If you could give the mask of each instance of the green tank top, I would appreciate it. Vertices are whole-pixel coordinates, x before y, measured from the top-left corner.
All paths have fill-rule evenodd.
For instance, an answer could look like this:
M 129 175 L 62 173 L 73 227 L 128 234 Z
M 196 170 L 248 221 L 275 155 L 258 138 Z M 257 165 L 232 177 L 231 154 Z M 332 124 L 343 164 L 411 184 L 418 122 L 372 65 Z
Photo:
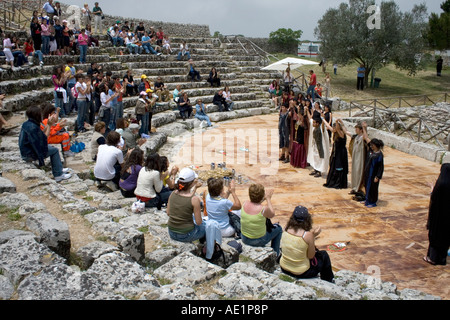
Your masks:
M 257 239 L 263 237 L 266 233 L 266 218 L 262 214 L 262 210 L 258 214 L 254 215 L 247 214 L 244 210 L 244 206 L 242 206 L 241 211 L 241 233 L 246 237 L 250 239 Z
M 184 197 L 179 195 L 174 191 L 169 198 L 170 214 L 168 222 L 168 228 L 175 232 L 184 234 L 188 233 L 194 229 L 193 212 L 193 207 L 191 201 L 193 196 L 189 197 Z

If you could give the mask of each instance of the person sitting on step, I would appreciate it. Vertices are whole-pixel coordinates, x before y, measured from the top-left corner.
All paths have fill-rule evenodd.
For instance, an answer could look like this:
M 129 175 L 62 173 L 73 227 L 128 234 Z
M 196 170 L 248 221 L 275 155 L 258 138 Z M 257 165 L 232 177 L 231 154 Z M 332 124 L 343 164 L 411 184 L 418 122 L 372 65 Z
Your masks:
M 113 191 L 113 192 L 118 190 L 121 169 L 124 162 L 124 156 L 122 151 L 118 146 L 120 142 L 121 138 L 119 133 L 115 131 L 110 131 L 106 138 L 106 144 L 99 146 L 97 156 L 96 163 L 94 167 L 94 173 L 97 183 L 101 184 L 106 181 L 106 187 Z M 130 154 L 131 150 L 129 150 Z

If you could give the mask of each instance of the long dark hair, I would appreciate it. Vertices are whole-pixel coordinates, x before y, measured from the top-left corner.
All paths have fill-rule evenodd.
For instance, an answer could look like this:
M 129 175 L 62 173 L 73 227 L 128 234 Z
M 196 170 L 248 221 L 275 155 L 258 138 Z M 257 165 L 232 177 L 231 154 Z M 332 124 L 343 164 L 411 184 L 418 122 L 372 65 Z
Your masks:
M 153 170 L 160 171 L 160 158 L 159 154 L 155 153 L 151 153 L 153 154 L 148 155 L 146 160 L 145 163 L 145 168 L 149 171 Z
M 138 165 L 142 166 L 143 165 L 144 157 L 144 153 L 141 149 L 137 148 L 135 148 L 130 154 L 127 158 L 123 167 L 121 171 L 121 175 L 123 175 L 130 167 Z
M 310 231 L 312 229 L 312 225 L 313 223 L 311 214 L 308 214 L 308 215 L 304 221 L 300 222 L 295 219 L 294 214 L 292 214 L 287 224 L 286 223 L 285 231 L 289 230 L 287 229 L 292 229 L 296 232 L 298 231 L 296 230 L 302 229 L 306 231 Z

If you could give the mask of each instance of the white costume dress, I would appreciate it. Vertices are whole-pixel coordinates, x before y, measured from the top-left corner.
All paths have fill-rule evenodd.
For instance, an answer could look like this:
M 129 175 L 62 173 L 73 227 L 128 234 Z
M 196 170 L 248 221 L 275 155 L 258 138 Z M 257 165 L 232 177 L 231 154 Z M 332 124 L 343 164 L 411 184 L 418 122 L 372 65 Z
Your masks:
M 318 171 L 322 173 L 326 173 L 328 172 L 330 153 L 329 136 L 325 126 L 323 123 L 320 127 L 322 134 L 322 146 L 324 153 L 324 157 L 320 158 L 318 149 L 313 137 L 313 132 L 315 128 L 313 126 L 313 121 L 311 118 L 310 122 L 310 126 L 309 141 L 308 148 L 307 161 L 313 169 Z

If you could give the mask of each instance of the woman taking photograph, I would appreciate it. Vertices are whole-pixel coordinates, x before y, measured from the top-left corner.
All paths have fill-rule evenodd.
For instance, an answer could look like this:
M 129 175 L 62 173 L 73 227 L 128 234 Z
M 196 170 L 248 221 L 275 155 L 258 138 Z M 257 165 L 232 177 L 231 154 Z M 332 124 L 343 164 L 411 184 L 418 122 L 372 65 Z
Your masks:
M 275 212 L 271 202 L 271 198 L 273 194 L 273 190 L 268 190 L 267 193 L 261 184 L 252 184 L 249 189 L 249 195 L 250 201 L 246 201 L 241 208 L 241 237 L 244 244 L 256 247 L 264 247 L 267 243 L 271 242 L 271 246 L 278 256 L 280 252 L 280 242 L 282 234 L 282 227 L 276 224 L 271 228 L 267 228 L 267 219 L 271 219 L 275 217 Z M 267 205 L 261 204 L 266 201 Z
M 321 228 L 312 228 L 313 223 L 312 218 L 306 207 L 298 206 L 295 209 L 286 226 L 282 236 L 281 243 L 282 253 L 280 261 L 281 271 L 295 278 L 315 278 L 319 273 L 321 279 L 329 282 L 333 282 L 334 276 L 332 270 L 331 262 L 327 252 L 318 250 L 315 245 L 315 239 L 321 232 Z

